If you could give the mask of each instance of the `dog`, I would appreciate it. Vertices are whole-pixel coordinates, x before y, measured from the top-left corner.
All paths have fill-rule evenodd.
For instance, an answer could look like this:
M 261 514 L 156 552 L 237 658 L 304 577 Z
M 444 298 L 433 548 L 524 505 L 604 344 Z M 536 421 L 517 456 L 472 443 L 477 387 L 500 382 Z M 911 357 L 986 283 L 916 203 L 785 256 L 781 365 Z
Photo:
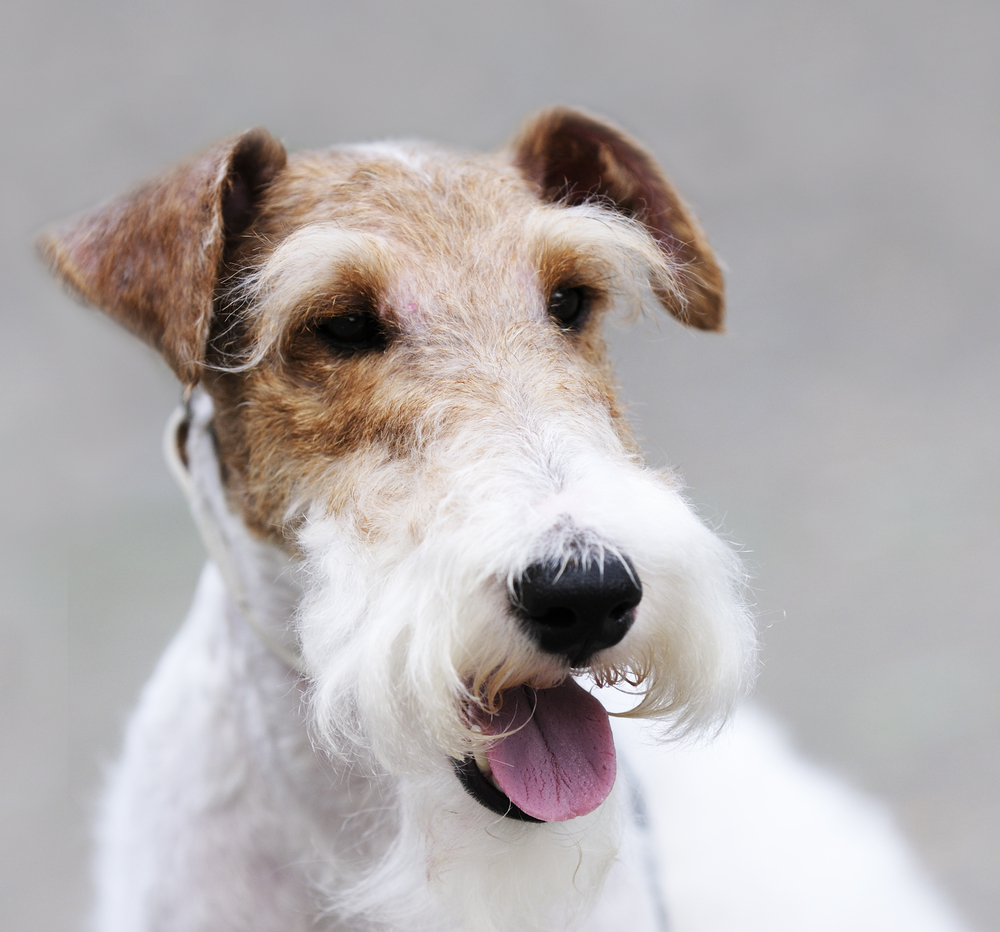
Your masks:
M 103 805 L 99 828 L 97 928 L 103 932 L 295 932 L 299 930 L 658 930 L 956 930 L 961 926 L 922 878 L 882 811 L 799 759 L 763 714 L 739 705 L 756 675 L 756 638 L 739 557 L 693 513 L 674 474 L 644 465 L 604 351 L 601 321 L 664 309 L 685 326 L 717 332 L 724 323 L 723 278 L 702 229 L 647 150 L 612 124 L 571 108 L 553 108 L 531 119 L 510 146 L 493 155 L 463 154 L 417 143 L 350 146 L 288 157 L 280 141 L 259 128 L 226 140 L 125 196 L 50 230 L 40 242 L 45 258 L 66 286 L 158 349 L 184 386 L 184 404 L 166 430 L 166 455 L 187 495 L 210 556 L 189 616 L 142 694 Z

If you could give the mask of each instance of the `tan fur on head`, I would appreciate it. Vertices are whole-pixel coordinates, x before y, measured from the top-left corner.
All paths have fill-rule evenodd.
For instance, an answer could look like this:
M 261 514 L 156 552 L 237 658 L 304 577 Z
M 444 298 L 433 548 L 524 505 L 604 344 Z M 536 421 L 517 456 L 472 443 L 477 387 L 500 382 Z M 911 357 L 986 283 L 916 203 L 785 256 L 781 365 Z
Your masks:
M 156 346 L 187 387 L 202 381 L 216 403 L 216 430 L 229 495 L 250 528 L 279 542 L 289 539 L 315 489 L 324 488 L 328 509 L 337 510 L 363 493 L 371 500 L 393 501 L 395 479 L 382 488 L 374 464 L 399 462 L 463 411 L 489 407 L 504 382 L 503 355 L 530 346 L 540 381 L 545 370 L 612 414 L 625 446 L 634 445 L 617 400 L 598 323 L 607 307 L 631 314 L 659 302 L 688 324 L 712 330 L 721 327 L 721 278 L 703 235 L 648 153 L 615 128 L 576 111 L 556 107 L 533 120 L 511 149 L 492 156 L 462 156 L 424 146 L 363 146 L 299 154 L 288 163 L 280 143 L 261 129 L 219 143 L 155 181 L 47 233 L 40 244 L 51 265 L 72 289 Z M 377 315 L 390 340 L 384 352 L 341 358 L 316 338 L 323 321 L 355 307 Z M 589 321 L 568 339 L 548 322 L 544 303 L 555 288 L 586 286 L 592 307 Z M 477 354 L 484 360 L 472 382 L 466 377 Z M 365 467 L 365 480 L 348 465 L 352 458 Z
M 218 438 L 230 494 L 251 528 L 278 539 L 288 535 L 306 488 L 318 488 L 332 456 L 342 464 L 328 484 L 331 508 L 359 491 L 342 457 L 362 450 L 364 463 L 405 455 L 434 418 L 451 417 L 429 391 L 452 352 L 444 334 L 466 332 L 485 346 L 522 339 L 504 335 L 506 308 L 542 302 L 532 313 L 544 318 L 544 297 L 557 287 L 585 284 L 591 296 L 594 320 L 576 334 L 571 347 L 593 375 L 579 384 L 621 419 L 596 319 L 608 305 L 635 312 L 657 300 L 683 321 L 711 330 L 722 326 L 721 277 L 701 232 L 648 153 L 612 126 L 575 111 L 557 107 L 535 118 L 511 149 L 494 156 L 464 157 L 428 148 L 369 146 L 300 154 L 287 164 L 282 145 L 261 129 L 226 140 L 134 192 L 52 230 L 40 242 L 49 263 L 71 288 L 158 348 L 186 386 L 203 380 L 216 400 Z M 406 337 L 381 355 L 337 360 L 315 343 L 316 323 L 355 305 L 373 309 L 389 331 Z M 570 345 L 547 330 L 539 335 L 560 358 Z M 466 403 L 489 391 L 481 384 L 465 393 Z M 439 318 L 431 333 L 425 325 L 428 314 Z M 476 270 L 455 276 L 472 261 Z

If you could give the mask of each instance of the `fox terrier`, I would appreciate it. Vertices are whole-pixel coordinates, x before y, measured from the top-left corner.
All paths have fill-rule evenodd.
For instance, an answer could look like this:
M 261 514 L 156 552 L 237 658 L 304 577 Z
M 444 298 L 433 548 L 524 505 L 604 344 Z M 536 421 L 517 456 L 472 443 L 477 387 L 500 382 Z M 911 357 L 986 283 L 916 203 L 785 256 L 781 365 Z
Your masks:
M 99 830 L 97 927 L 104 932 L 560 930 L 957 930 L 948 910 L 927 887 L 881 812 L 794 756 L 769 721 L 747 708 L 711 743 L 754 677 L 756 640 L 738 557 L 692 512 L 674 474 L 645 466 L 616 392 L 600 331 L 604 319 L 664 308 L 683 324 L 711 332 L 723 326 L 722 276 L 701 228 L 648 152 L 616 127 L 578 111 L 556 107 L 532 119 L 507 149 L 477 156 L 414 143 L 352 146 L 288 156 L 275 137 L 256 129 L 222 142 L 135 191 L 46 233 L 41 250 L 68 287 L 159 349 L 184 386 L 184 405 L 167 429 L 167 451 L 210 553 L 190 614 L 142 695 L 103 806 Z

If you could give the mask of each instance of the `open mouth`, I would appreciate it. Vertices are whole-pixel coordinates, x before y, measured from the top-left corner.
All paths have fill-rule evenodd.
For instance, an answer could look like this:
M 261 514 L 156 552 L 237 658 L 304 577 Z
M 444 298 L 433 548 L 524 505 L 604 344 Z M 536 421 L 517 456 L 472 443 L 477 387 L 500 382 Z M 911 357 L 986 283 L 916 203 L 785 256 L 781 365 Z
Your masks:
M 600 702 L 570 678 L 558 686 L 541 690 L 522 685 L 502 692 L 500 710 L 492 715 L 477 711 L 475 721 L 485 734 L 497 737 L 484 752 L 455 763 L 456 774 L 464 787 L 479 803 L 496 813 L 519 821 L 542 822 L 564 821 L 591 812 L 599 806 L 612 790 L 616 774 L 615 748 L 608 714 Z

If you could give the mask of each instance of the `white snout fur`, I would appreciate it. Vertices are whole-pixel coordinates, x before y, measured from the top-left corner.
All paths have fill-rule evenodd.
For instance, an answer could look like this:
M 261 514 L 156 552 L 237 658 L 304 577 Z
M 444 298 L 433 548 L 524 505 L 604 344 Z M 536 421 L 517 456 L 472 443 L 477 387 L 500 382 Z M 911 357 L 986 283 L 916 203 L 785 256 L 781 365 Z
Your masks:
M 499 675 L 508 687 L 523 682 L 553 686 L 567 674 L 561 661 L 542 652 L 525 632 L 509 601 L 510 582 L 537 560 L 562 560 L 583 546 L 611 551 L 631 560 L 644 588 L 635 623 L 623 642 L 597 655 L 591 669 L 600 682 L 641 682 L 635 714 L 660 718 L 673 731 L 708 726 L 722 719 L 753 678 L 754 627 L 742 600 L 743 573 L 732 551 L 704 526 L 678 492 L 672 479 L 634 463 L 606 425 L 549 424 L 546 430 L 482 439 L 483 423 L 476 422 L 476 438 L 454 436 L 429 455 L 432 466 L 416 481 L 437 497 L 436 483 L 447 486 L 420 525 L 416 504 L 382 520 L 377 541 L 359 534 L 360 515 L 349 511 L 333 516 L 313 515 L 298 541 L 306 557 L 307 588 L 298 623 L 305 661 L 315 677 L 314 710 L 319 734 L 332 749 L 374 754 L 380 766 L 395 774 L 434 772 L 444 757 L 463 757 L 476 739 L 463 712 L 480 687 Z M 447 464 L 435 480 L 435 464 Z
M 625 452 L 605 416 L 584 410 L 538 429 L 503 433 L 480 420 L 422 453 L 428 467 L 415 478 L 417 502 L 379 517 L 376 540 L 359 532 L 372 513 L 313 514 L 298 540 L 305 557 L 305 596 L 297 619 L 304 660 L 314 679 L 311 706 L 317 738 L 333 756 L 397 778 L 400 831 L 386 857 L 363 881 L 332 896 L 338 913 L 382 917 L 394 928 L 412 928 L 444 907 L 460 926 L 560 928 L 595 896 L 620 847 L 619 789 L 595 812 L 564 824 L 528 825 L 492 815 L 464 792 L 451 769 L 484 738 L 469 729 L 468 704 L 483 701 L 483 691 L 525 683 L 554 686 L 568 674 L 563 661 L 538 649 L 509 605 L 510 582 L 534 562 L 604 549 L 629 558 L 641 579 L 643 595 L 634 625 L 621 643 L 597 655 L 589 669 L 597 682 L 638 683 L 635 714 L 660 720 L 667 732 L 709 727 L 722 720 L 752 679 L 755 639 L 752 621 L 742 600 L 743 574 L 733 552 L 703 525 L 680 494 L 672 477 L 644 468 Z

